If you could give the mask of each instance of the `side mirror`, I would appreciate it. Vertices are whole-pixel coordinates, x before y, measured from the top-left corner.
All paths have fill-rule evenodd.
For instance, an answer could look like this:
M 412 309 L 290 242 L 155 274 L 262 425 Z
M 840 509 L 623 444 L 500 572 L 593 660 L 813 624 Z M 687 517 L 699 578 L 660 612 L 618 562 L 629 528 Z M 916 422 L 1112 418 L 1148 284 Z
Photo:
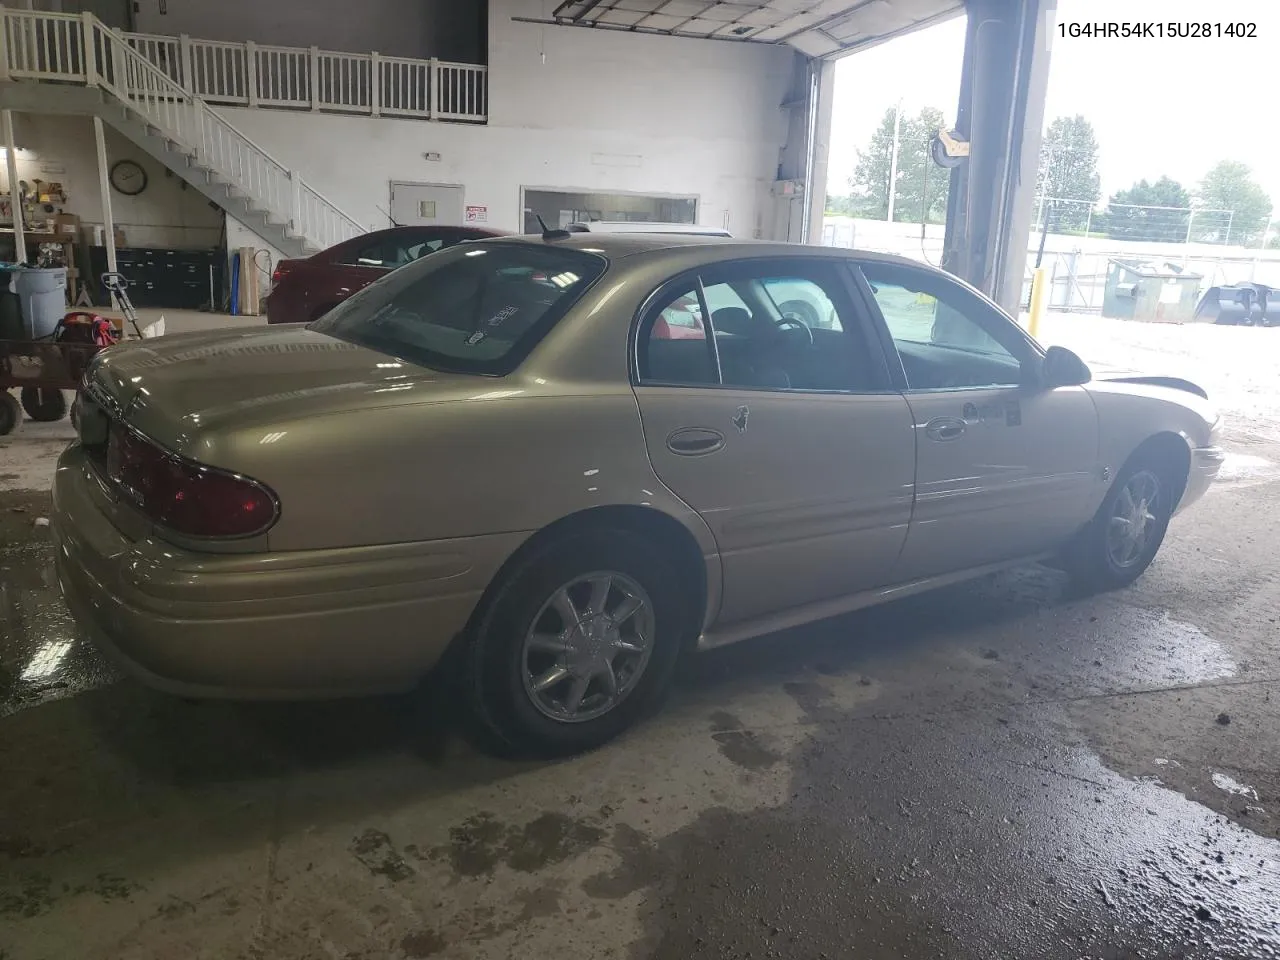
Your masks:
M 1091 381 L 1092 375 L 1088 365 L 1077 355 L 1071 351 L 1059 346 L 1052 346 L 1047 351 L 1041 366 L 1040 385 L 1048 389 L 1059 387 L 1082 385 Z

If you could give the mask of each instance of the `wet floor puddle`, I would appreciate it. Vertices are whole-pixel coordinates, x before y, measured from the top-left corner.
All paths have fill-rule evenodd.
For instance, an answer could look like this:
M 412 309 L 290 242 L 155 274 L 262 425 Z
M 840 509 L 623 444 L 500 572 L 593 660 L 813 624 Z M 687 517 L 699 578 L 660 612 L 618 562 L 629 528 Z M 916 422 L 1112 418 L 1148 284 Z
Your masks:
M 37 541 L 0 546 L 0 716 L 110 683 L 119 676 L 91 645 L 80 639 L 74 623 L 61 598 L 51 567 L 51 546 Z

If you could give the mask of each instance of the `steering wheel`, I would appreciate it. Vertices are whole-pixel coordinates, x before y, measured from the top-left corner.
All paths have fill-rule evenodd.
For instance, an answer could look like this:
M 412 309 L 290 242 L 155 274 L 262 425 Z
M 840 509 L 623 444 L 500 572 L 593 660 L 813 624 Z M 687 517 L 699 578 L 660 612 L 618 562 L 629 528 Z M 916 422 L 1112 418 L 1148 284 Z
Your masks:
M 817 308 L 811 303 L 805 300 L 793 299 L 782 303 L 778 307 L 779 312 L 784 317 L 791 316 L 798 319 L 808 327 L 820 326 L 820 318 Z
M 809 325 L 797 316 L 790 314 L 786 314 L 779 319 L 775 324 L 776 328 L 781 332 L 785 334 L 792 330 L 802 331 L 808 346 L 814 346 L 814 339 L 812 330 Z

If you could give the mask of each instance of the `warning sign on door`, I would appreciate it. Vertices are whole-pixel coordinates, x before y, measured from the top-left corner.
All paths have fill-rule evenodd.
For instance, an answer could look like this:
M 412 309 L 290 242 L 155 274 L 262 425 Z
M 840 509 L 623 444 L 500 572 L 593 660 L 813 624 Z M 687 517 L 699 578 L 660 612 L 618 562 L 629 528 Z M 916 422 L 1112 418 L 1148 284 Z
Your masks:
M 465 208 L 465 221 L 470 223 L 477 222 L 487 222 L 488 216 L 487 206 L 483 205 L 467 205 Z

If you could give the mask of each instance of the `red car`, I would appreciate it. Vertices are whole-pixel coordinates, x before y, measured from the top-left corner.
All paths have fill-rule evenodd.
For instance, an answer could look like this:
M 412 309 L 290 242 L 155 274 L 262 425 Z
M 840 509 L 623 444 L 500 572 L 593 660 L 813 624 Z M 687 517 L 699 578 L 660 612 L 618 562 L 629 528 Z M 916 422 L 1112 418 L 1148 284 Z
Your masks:
M 394 270 L 425 255 L 467 240 L 503 235 L 502 231 L 465 227 L 433 226 L 405 226 L 376 231 L 340 243 L 308 258 L 280 261 L 273 274 L 271 291 L 266 300 L 268 324 L 309 322 L 323 315 L 343 300 Z

